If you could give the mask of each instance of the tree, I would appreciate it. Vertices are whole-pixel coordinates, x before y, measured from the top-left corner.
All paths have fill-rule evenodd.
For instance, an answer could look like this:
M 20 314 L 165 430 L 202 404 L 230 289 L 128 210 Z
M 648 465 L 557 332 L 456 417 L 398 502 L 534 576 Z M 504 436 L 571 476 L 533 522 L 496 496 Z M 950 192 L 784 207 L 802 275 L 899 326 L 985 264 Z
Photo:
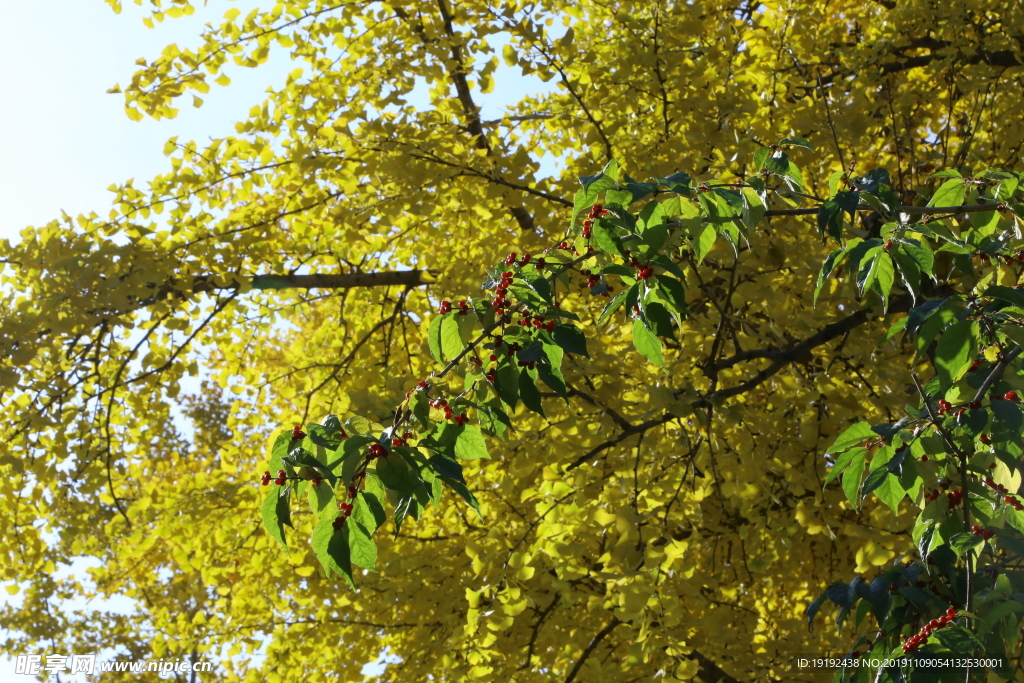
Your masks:
M 257 66 L 280 48 L 308 64 L 238 126 L 238 137 L 167 145 L 172 169 L 144 190 L 119 184 L 112 213 L 56 221 L 2 250 L 8 269 L 0 341 L 5 430 L 2 449 L 5 576 L 26 584 L 23 606 L 4 610 L 4 624 L 23 633 L 4 645 L 13 654 L 42 642 L 67 651 L 113 647 L 141 657 L 194 657 L 225 650 L 224 680 L 354 677 L 384 646 L 401 659 L 384 679 L 577 680 L 788 680 L 792 652 L 843 652 L 870 628 L 807 631 L 806 609 L 832 581 L 881 575 L 914 547 L 915 505 L 887 506 L 824 483 L 837 437 L 879 422 L 893 424 L 919 396 L 914 377 L 949 357 L 947 348 L 880 336 L 911 307 L 978 289 L 974 267 L 953 249 L 934 254 L 935 283 L 861 296 L 854 276 L 816 281 L 831 250 L 817 237 L 880 239 L 896 207 L 947 196 L 971 203 L 991 189 L 929 177 L 944 168 L 982 177 L 986 168 L 1011 169 L 1024 139 L 1019 118 L 1020 18 L 1004 7 L 878 3 L 796 7 L 786 4 L 490 5 L 438 1 L 374 3 L 287 2 L 243 18 L 232 10 L 192 51 L 172 47 L 141 68 L 125 91 L 129 116 L 173 117 L 176 98 L 226 82 L 225 65 Z M 592 327 L 624 275 L 554 291 L 562 307 L 599 332 L 562 366 L 567 400 L 543 390 L 540 414 L 522 412 L 487 446 L 493 458 L 463 462 L 482 517 L 449 494 L 414 520 L 381 528 L 373 573 L 357 573 L 358 593 L 323 572 L 312 547 L 296 542 L 287 556 L 261 528 L 259 474 L 284 425 L 322 423 L 325 412 L 385 422 L 431 368 L 429 326 L 440 299 L 477 296 L 484 269 L 511 251 L 537 253 L 562 239 L 581 177 L 603 166 L 614 181 L 613 158 L 681 196 L 713 176 L 699 209 L 715 228 L 690 234 L 670 265 L 686 275 L 685 321 L 647 321 L 665 336 L 664 371 L 634 352 L 633 327 L 619 316 Z M 530 100 L 498 122 L 478 114 L 499 62 L 487 40 L 501 38 L 505 63 L 559 82 L 559 94 Z M 203 368 L 239 398 L 223 405 L 212 389 L 194 402 L 195 443 L 176 435 L 169 414 L 182 376 L 198 372 Z M 777 213 L 749 224 L 749 249 L 731 220 L 728 184 L 753 185 L 763 167 L 782 185 L 759 199 L 756 185 L 737 195 Z M 60 597 L 95 593 L 135 598 L 137 615 L 63 614 L 49 607 Z M 90 586 L 47 574 L 76 555 L 101 559 Z M 432 87 L 433 109 L 417 113 L 401 101 L 420 76 Z M 950 229 L 1015 227 L 1014 216 L 988 211 Z M 842 187 L 843 171 L 877 215 L 857 221 Z M 536 177 L 541 150 L 569 161 L 563 178 Z M 1020 274 L 1004 262 L 980 272 L 1007 289 Z M 1000 380 L 1024 390 L 1005 339 Z M 297 536 L 307 538 L 315 520 L 297 505 L 290 509 Z M 990 241 L 960 248 L 1002 253 L 1013 244 Z M 176 2 L 152 20 L 189 12 L 188 3 Z M 763 149 L 789 135 L 787 158 Z M 266 334 L 277 319 L 295 325 L 290 333 Z M 853 454 L 846 460 L 859 476 L 867 458 Z M 266 664 L 250 659 L 263 646 Z

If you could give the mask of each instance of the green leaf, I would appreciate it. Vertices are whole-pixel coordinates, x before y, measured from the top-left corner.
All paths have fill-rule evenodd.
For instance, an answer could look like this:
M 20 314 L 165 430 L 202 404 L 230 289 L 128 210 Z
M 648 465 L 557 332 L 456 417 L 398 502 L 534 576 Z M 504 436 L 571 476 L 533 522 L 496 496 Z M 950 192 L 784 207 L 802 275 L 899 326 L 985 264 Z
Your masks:
M 882 485 L 890 475 L 889 471 L 883 467 L 871 470 L 860 491 L 860 504 L 862 505 L 864 499 L 872 492 Z
M 874 491 L 875 495 L 892 510 L 894 516 L 898 516 L 898 506 L 905 496 L 906 492 L 902 486 L 898 477 L 890 471 L 888 476 L 884 478 Z
M 692 180 L 690 175 L 684 172 L 678 172 L 663 178 L 652 178 L 652 181 L 664 186 L 673 192 L 684 196 L 690 198 L 692 194 Z
M 292 443 L 291 431 L 284 431 L 277 436 L 271 450 L 271 456 L 269 462 L 268 468 L 273 474 L 279 470 L 284 468 L 283 459 L 287 455 Z
M 845 429 L 830 447 L 826 449 L 826 453 L 837 453 L 862 442 L 867 439 L 876 435 L 869 424 L 865 422 L 858 422 Z
M 274 485 L 267 494 L 262 505 L 262 517 L 264 526 L 268 532 L 286 551 L 290 552 L 286 542 L 284 525 L 294 528 L 291 521 L 289 502 L 291 485 L 279 486 Z
M 524 367 L 519 374 L 519 395 L 526 407 L 530 410 L 544 417 L 540 394 L 536 386 L 535 371 L 531 371 Z
M 441 325 L 440 339 L 441 347 L 444 357 L 444 362 L 452 360 L 461 353 L 464 348 L 461 336 L 458 322 L 455 317 L 458 314 L 454 311 L 443 316 L 443 321 Z
M 498 392 L 499 397 L 508 405 L 511 412 L 514 412 L 519 400 L 519 384 L 520 380 L 518 367 L 514 363 L 512 357 L 507 357 L 502 359 L 497 369 L 495 380 L 495 386 Z
M 612 219 L 606 218 L 598 218 L 595 222 L 592 228 L 592 244 L 599 250 L 609 254 L 616 254 L 625 258 L 624 247 L 620 238 L 627 234 L 616 226 Z
M 782 145 L 797 146 L 805 148 L 813 152 L 814 150 L 813 145 L 806 140 L 801 138 L 784 138 L 777 144 Z
M 601 173 L 595 175 L 579 177 L 582 188 L 576 192 L 574 203 L 574 209 L 569 225 L 573 225 L 576 219 L 583 210 L 589 208 L 600 193 L 617 187 L 618 163 L 613 159 L 607 163 Z
M 611 315 L 617 309 L 622 305 L 631 292 L 635 292 L 639 285 L 638 283 L 631 286 L 614 297 L 605 307 L 597 322 L 598 326 L 602 325 Z
M 954 169 L 946 169 L 935 173 L 929 176 L 928 179 L 955 178 L 962 179 L 962 176 L 958 171 Z
M 971 631 L 955 624 L 950 624 L 945 627 L 937 630 L 933 634 L 941 644 L 950 650 L 955 656 L 964 657 L 970 657 L 980 650 L 984 650 L 984 646 Z
M 988 287 L 983 296 L 989 297 L 993 297 L 1009 303 L 1015 306 L 1019 306 L 1024 307 L 1024 292 L 1007 286 L 996 285 Z
M 698 265 L 712 248 L 717 237 L 717 232 L 712 224 L 708 223 L 700 226 L 692 237 L 690 242 L 695 253 Z
M 466 424 L 462 426 L 455 444 L 455 453 L 458 458 L 467 459 L 489 458 L 485 440 L 479 428 L 476 425 Z
M 833 198 L 836 196 L 844 175 L 845 175 L 844 171 L 834 171 L 829 178 L 829 197 Z
M 842 452 L 842 453 L 837 459 L 824 480 L 824 486 L 829 483 L 845 471 L 845 470 L 853 461 L 858 455 L 862 455 L 866 453 L 865 448 L 852 448 Z
M 389 455 L 377 459 L 375 472 L 382 482 L 388 489 L 392 489 L 404 494 L 410 493 L 416 489 L 419 479 L 417 475 L 400 454 L 395 452 L 396 449 L 391 451 Z
M 556 325 L 553 331 L 553 337 L 555 341 L 565 352 L 578 355 L 589 357 L 586 344 L 586 337 L 581 329 L 573 325 L 563 325 Z
M 545 384 L 563 398 L 568 399 L 566 383 L 561 371 L 563 352 L 560 346 L 544 343 L 541 348 L 543 354 L 537 366 L 539 377 Z
M 772 152 L 771 148 L 767 146 L 762 146 L 754 154 L 753 160 L 755 172 L 759 173 L 765 166 L 765 164 Z
M 646 304 L 643 309 L 643 316 L 654 334 L 660 337 L 675 340 L 672 321 L 668 311 L 663 304 L 652 301 Z
M 342 442 L 340 435 L 340 421 L 337 416 L 333 416 L 335 421 L 337 421 L 338 429 L 330 430 L 323 426 L 315 424 L 310 424 L 306 426 L 307 435 L 313 443 L 326 449 L 332 451 L 336 451 Z
M 651 331 L 646 328 L 641 320 L 638 319 L 633 321 L 633 343 L 638 352 L 649 360 L 660 367 L 664 367 L 664 360 L 662 354 L 662 346 L 660 340 Z
M 875 348 L 879 347 L 884 343 L 889 340 L 901 331 L 905 329 L 908 320 L 908 316 L 904 316 L 896 321 L 893 325 L 891 325 L 883 337 L 879 341 Z
M 442 323 L 445 316 L 438 315 L 431 320 L 428 330 L 428 342 L 431 354 L 433 358 L 437 363 L 444 364 L 442 353 L 441 335 Z
M 552 296 L 550 284 L 546 278 L 535 274 L 530 273 L 522 276 L 529 286 L 546 304 L 551 305 L 552 301 Z
M 976 356 L 979 336 L 979 322 L 962 320 L 956 322 L 946 330 L 938 341 L 935 354 L 935 363 L 941 386 L 948 387 L 961 378 Z
M 382 526 L 387 521 L 386 513 L 380 500 L 375 493 L 366 490 L 358 491 L 352 510 L 351 519 L 355 520 L 371 534 Z
M 321 482 L 319 486 L 310 485 L 308 489 L 308 501 L 312 510 L 318 517 L 322 517 L 325 513 L 329 514 L 333 514 L 335 498 L 334 491 L 330 484 L 326 482 Z
M 356 588 L 352 573 L 349 545 L 346 530 L 347 524 L 336 532 L 333 527 L 333 519 L 321 519 L 314 529 L 311 542 L 313 550 L 329 578 L 332 572 L 344 577 L 351 587 Z
M 964 182 L 961 178 L 953 177 L 942 184 L 936 191 L 929 202 L 927 206 L 938 206 L 949 207 L 962 205 L 966 192 L 966 186 Z
M 983 543 L 984 539 L 981 536 L 966 532 L 962 532 L 954 535 L 949 539 L 949 545 L 958 557 L 962 557 L 966 553 L 977 546 Z
M 660 296 L 680 318 L 684 317 L 689 312 L 686 306 L 686 299 L 684 287 L 680 281 L 665 274 L 660 274 L 655 276 L 657 291 Z
M 765 205 L 755 190 L 749 187 L 747 188 L 742 188 L 742 194 L 744 201 L 742 216 L 742 220 L 748 231 L 754 230 L 763 218 L 766 209 Z
M 376 553 L 376 546 L 369 531 L 352 516 L 348 519 L 340 531 L 340 535 L 344 536 L 348 544 L 350 562 L 369 571 L 375 571 Z
M 892 260 L 889 254 L 883 251 L 875 260 L 874 273 L 874 287 L 877 292 L 882 297 L 883 303 L 883 313 L 887 312 L 888 300 L 895 277 L 895 273 Z
M 818 297 L 827 279 L 848 249 L 848 247 L 844 247 L 833 250 L 827 257 L 819 273 L 813 297 L 813 305 L 815 305 Z
M 849 501 L 853 504 L 855 509 L 859 509 L 859 499 L 858 495 L 861 484 L 861 480 L 865 467 L 866 451 L 855 456 L 843 473 L 842 478 L 842 487 Z

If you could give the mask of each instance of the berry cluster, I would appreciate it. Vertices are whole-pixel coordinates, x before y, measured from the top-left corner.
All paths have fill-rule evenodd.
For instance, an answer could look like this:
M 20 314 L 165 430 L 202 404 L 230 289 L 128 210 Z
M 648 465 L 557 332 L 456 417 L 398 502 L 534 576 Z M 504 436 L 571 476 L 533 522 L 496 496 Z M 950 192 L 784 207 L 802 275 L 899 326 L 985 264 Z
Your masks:
M 355 499 L 358 493 L 358 484 L 366 475 L 365 470 L 361 470 L 354 473 L 352 483 L 348 486 L 346 494 L 346 501 L 339 504 L 340 515 L 333 520 L 333 527 L 336 532 L 343 526 L 348 517 L 351 516 L 354 506 L 353 500 Z
M 984 479 L 984 484 L 1005 497 L 1003 499 L 1005 503 L 1013 506 L 1016 511 L 1024 511 L 1024 506 L 1014 495 L 1008 495 L 1008 490 L 1003 484 L 997 484 L 991 476 Z
M 306 435 L 301 429 L 300 425 L 294 425 L 292 432 L 292 440 L 299 440 L 305 437 Z
M 987 540 L 991 538 L 995 535 L 994 531 L 986 529 L 982 529 L 978 524 L 973 525 L 971 530 L 974 535 L 979 535 L 983 537 L 983 539 Z
M 401 438 L 392 438 L 392 446 L 408 446 L 408 440 L 414 438 L 414 435 L 410 432 L 405 432 Z
M 929 637 L 933 632 L 944 627 L 953 621 L 956 616 L 956 609 L 950 607 L 943 616 L 938 619 L 933 619 L 926 624 L 918 633 L 910 637 L 902 648 L 905 655 L 916 650 L 922 645 L 926 644 Z
M 538 330 L 545 329 L 549 331 L 553 330 L 556 324 L 556 320 L 545 321 L 543 317 L 539 316 L 534 316 L 524 315 L 520 320 L 520 324 L 525 327 L 529 327 L 531 326 Z
M 600 204 L 594 204 L 583 223 L 582 238 L 590 240 L 593 221 L 595 218 L 607 216 L 611 213 Z
M 278 470 L 277 476 L 274 480 L 275 485 L 284 485 L 287 479 L 285 470 Z M 270 471 L 265 471 L 261 477 L 261 484 L 264 486 L 268 486 L 271 479 Z
M 496 313 L 499 317 L 504 313 L 503 309 L 509 306 L 511 303 L 506 297 L 507 289 L 513 280 L 513 272 L 507 271 L 502 274 L 502 278 L 495 292 L 495 297 L 492 303 L 493 307 L 497 309 Z M 508 258 L 505 263 L 508 265 Z M 509 256 L 514 257 L 514 253 Z
M 952 491 L 948 491 L 946 495 L 949 502 L 949 508 L 954 508 L 961 504 L 963 500 L 963 489 Z M 926 501 L 930 502 L 937 499 L 942 491 L 947 491 L 949 487 L 949 482 L 941 482 L 938 489 L 933 490 L 926 498 Z
M 460 426 L 466 423 L 469 419 L 465 413 L 455 416 L 453 410 L 448 404 L 447 399 L 438 399 L 430 401 L 429 406 L 436 409 L 441 409 L 443 408 L 446 420 L 453 420 Z
M 388 456 L 388 452 L 382 445 L 374 443 L 376 444 L 370 444 L 369 448 L 369 452 L 366 458 L 367 462 L 371 461 L 376 458 L 386 457 Z
M 443 300 L 440 305 L 439 312 L 442 316 L 452 311 L 451 301 L 447 300 Z M 459 302 L 459 315 L 467 315 L 469 311 L 468 302 L 463 300 Z
M 946 413 L 951 411 L 953 406 L 949 402 L 942 398 L 939 402 L 939 408 L 938 415 L 940 416 Z

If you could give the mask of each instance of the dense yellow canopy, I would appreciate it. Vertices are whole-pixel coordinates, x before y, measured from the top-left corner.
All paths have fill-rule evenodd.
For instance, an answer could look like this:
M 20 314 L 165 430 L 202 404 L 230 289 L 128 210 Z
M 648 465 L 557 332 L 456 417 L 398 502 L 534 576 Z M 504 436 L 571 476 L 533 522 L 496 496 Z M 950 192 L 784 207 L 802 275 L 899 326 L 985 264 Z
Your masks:
M 876 342 L 888 325 L 879 306 L 861 314 L 852 282 L 833 279 L 812 308 L 815 279 L 827 251 L 810 216 L 766 220 L 740 257 L 721 239 L 701 264 L 684 255 L 690 311 L 660 370 L 635 352 L 622 316 L 594 325 L 605 301 L 576 284 L 556 297 L 584 321 L 591 358 L 573 357 L 564 368 L 571 400 L 545 395 L 545 418 L 521 408 L 505 441 L 490 440 L 491 458 L 465 464 L 483 519 L 450 492 L 420 519 L 378 533 L 377 572 L 357 576 L 358 592 L 323 572 L 308 542 L 314 516 L 296 505 L 288 555 L 260 528 L 261 474 L 276 433 L 331 413 L 385 421 L 417 381 L 435 370 L 424 333 L 439 301 L 483 297 L 484 271 L 511 251 L 536 253 L 563 240 L 578 180 L 614 158 L 639 181 L 685 171 L 698 180 L 746 178 L 756 149 L 789 136 L 809 140 L 817 152 L 792 151 L 809 195 L 826 196 L 832 171 L 886 167 L 907 204 L 934 189 L 928 175 L 947 166 L 968 173 L 1017 166 L 1024 138 L 1021 91 L 1024 15 L 1004 2 L 787 2 L 491 3 L 480 0 L 286 1 L 245 16 L 232 8 L 189 47 L 151 55 L 124 90 L 128 117 L 174 117 L 179 98 L 227 84 L 231 64 L 256 67 L 274 50 L 287 50 L 301 65 L 238 125 L 234 138 L 168 144 L 168 172 L 143 186 L 120 184 L 110 212 L 57 220 L 1 248 L 7 293 L 0 301 L 0 521 L 4 579 L 21 582 L 24 603 L 0 610 L 0 622 L 15 631 L 4 652 L 119 650 L 142 658 L 222 656 L 221 681 L 352 680 L 385 649 L 402 661 L 387 667 L 383 680 L 580 681 L 795 681 L 791 654 L 845 651 L 854 627 L 807 629 L 803 611 L 827 584 L 886 566 L 910 548 L 911 507 L 853 509 L 835 484 L 823 490 L 824 450 L 851 422 L 893 420 L 910 397 L 907 349 Z M 558 85 L 557 93 L 526 99 L 501 120 L 482 121 L 478 108 L 495 91 L 498 60 Z M 187 404 L 196 437 L 180 436 L 170 418 L 181 378 L 204 369 L 214 382 Z M 93 595 L 131 597 L 136 614 L 60 613 L 62 599 Z M 53 570 L 83 555 L 103 562 L 86 577 L 55 581 Z M 743 385 L 749 386 L 705 411 L 687 407 L 701 393 Z M 188 0 L 152 1 L 155 22 L 191 12 Z M 419 78 L 431 87 L 431 108 L 420 112 L 404 101 Z M 774 356 L 839 321 L 841 332 L 795 353 Z M 560 178 L 538 176 L 542 154 L 567 162 Z

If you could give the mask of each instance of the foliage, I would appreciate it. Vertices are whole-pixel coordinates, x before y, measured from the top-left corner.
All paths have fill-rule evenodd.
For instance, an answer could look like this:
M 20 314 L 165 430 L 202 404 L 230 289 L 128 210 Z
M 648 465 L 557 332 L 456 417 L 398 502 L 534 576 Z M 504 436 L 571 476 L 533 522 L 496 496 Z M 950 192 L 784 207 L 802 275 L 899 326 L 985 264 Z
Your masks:
M 1019 390 L 1019 267 L 1007 260 L 1021 243 L 1019 174 L 1009 170 L 1020 146 L 1018 17 L 1002 6 L 702 4 L 488 6 L 439 2 L 286 3 L 244 18 L 231 10 L 193 52 L 172 47 L 139 71 L 125 92 L 130 116 L 172 116 L 175 98 L 226 81 L 225 65 L 257 66 L 279 47 L 308 62 L 228 137 L 207 145 L 168 143 L 172 171 L 143 190 L 119 184 L 112 214 L 51 223 L 6 246 L 0 377 L 7 420 L 2 448 L 5 576 L 25 585 L 23 605 L 3 609 L 12 654 L 47 640 L 71 652 L 112 646 L 142 657 L 225 652 L 223 680 L 350 679 L 385 646 L 402 660 L 384 679 L 575 680 L 786 680 L 797 652 L 889 652 L 952 599 L 966 610 L 915 654 L 946 651 L 1007 653 L 1006 678 L 1017 676 L 1019 518 L 994 489 L 1018 490 L 1021 413 L 1006 393 Z M 513 334 L 484 368 L 469 362 L 468 344 L 496 324 L 490 293 L 435 316 L 441 292 L 479 292 L 480 264 L 496 264 L 507 251 L 536 254 L 572 235 L 579 257 L 562 248 L 514 267 L 507 299 L 555 326 Z M 474 98 L 491 91 L 498 60 L 487 40 L 502 37 L 504 62 L 560 84 L 559 94 L 529 100 L 500 122 L 481 121 Z M 199 373 L 198 343 L 208 351 L 202 365 L 238 398 L 225 406 L 208 390 L 193 412 L 198 437 L 188 443 L 169 419 L 183 375 Z M 127 595 L 139 605 L 132 617 L 59 613 L 57 600 L 82 594 Z M 49 576 L 77 556 L 101 560 L 87 583 Z M 417 112 L 402 101 L 419 76 L 432 87 L 432 110 Z M 564 178 L 537 178 L 539 151 L 569 159 Z M 842 631 L 807 631 L 808 619 L 832 602 Z M 930 493 L 955 474 L 968 504 Z M 617 170 L 616 157 L 653 176 L 642 183 Z M 253 484 L 263 470 L 286 472 L 282 485 Z M 189 11 L 185 1 L 163 11 L 155 1 L 154 21 Z M 334 503 L 355 484 L 350 517 Z M 442 379 L 425 380 L 437 360 L 450 366 Z M 936 566 L 935 588 L 915 584 Z M 503 261 L 482 286 L 500 285 Z M 296 439 L 281 424 L 305 425 Z M 267 334 L 278 319 L 294 328 Z M 570 29 L 554 38 L 552 18 Z

